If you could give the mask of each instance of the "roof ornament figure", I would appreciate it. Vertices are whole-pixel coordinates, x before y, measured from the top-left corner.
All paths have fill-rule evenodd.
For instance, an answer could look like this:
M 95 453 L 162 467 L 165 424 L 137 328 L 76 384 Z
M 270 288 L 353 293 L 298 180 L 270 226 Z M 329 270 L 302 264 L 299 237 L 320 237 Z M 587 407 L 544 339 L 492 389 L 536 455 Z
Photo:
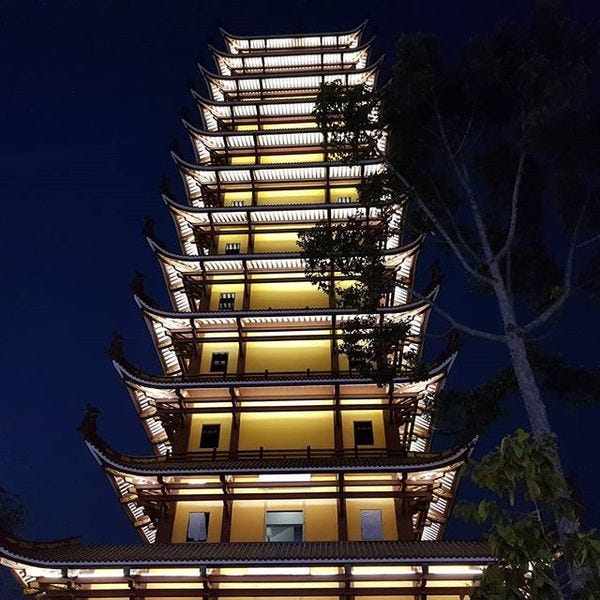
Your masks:
M 124 338 L 117 332 L 113 332 L 110 345 L 107 351 L 108 355 L 112 360 L 122 364 L 125 363 L 125 359 L 123 347 L 123 342 Z
M 134 273 L 132 280 L 130 284 L 130 289 L 134 296 L 143 300 L 146 305 L 150 306 L 156 306 L 156 304 L 152 298 L 146 293 L 145 288 L 145 278 L 144 274 L 136 270 Z
M 446 355 L 449 356 L 458 352 L 463 345 L 462 341 L 460 337 L 460 332 L 455 328 L 453 327 L 448 330 L 447 335 Z
M 81 433 L 85 440 L 98 443 L 99 437 L 97 431 L 97 420 L 100 414 L 100 410 L 96 407 L 88 403 L 86 407 L 86 411 L 82 421 L 76 430 Z

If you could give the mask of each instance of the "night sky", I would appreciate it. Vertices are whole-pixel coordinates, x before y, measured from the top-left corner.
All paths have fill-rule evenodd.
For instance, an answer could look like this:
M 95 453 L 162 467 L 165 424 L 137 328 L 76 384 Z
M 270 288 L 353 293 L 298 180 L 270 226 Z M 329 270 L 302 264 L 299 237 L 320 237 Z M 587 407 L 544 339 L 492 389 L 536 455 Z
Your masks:
M 108 483 L 75 430 L 88 402 L 101 408 L 100 432 L 117 450 L 148 455 L 151 450 L 128 395 L 105 354 L 113 329 L 125 336 L 127 356 L 141 367 L 158 373 L 159 365 L 148 333 L 128 288 L 134 269 L 146 273 L 148 292 L 164 306 L 168 304 L 160 271 L 141 232 L 146 215 L 155 217 L 158 235 L 176 249 L 174 229 L 156 188 L 165 173 L 177 197 L 183 202 L 183 190 L 169 154 L 169 144 L 176 138 L 185 157 L 193 156 L 177 112 L 187 106 L 195 124 L 201 124 L 187 88 L 191 80 L 204 92 L 196 61 L 215 69 L 205 48 L 208 42 L 223 48 L 218 26 L 242 35 L 347 30 L 370 18 L 366 37 L 377 36 L 374 56 L 386 53 L 382 82 L 394 56 L 394 40 L 403 32 L 427 31 L 439 35 L 448 53 L 454 53 L 473 34 L 489 32 L 500 19 L 520 20 L 528 13 L 528 2 L 467 0 L 309 1 L 59 1 L 0 1 L 0 156 L 2 324 L 0 331 L 1 398 L 0 427 L 0 485 L 23 498 L 29 512 L 29 523 L 22 533 L 33 539 L 53 539 L 81 534 L 86 543 L 127 543 L 139 540 Z M 566 471 L 574 472 L 588 508 L 587 525 L 598 524 L 600 511 L 597 444 L 600 409 L 578 411 L 552 404 L 551 419 L 559 435 Z M 576 302 L 548 344 L 580 364 L 597 364 L 600 321 L 596 307 Z M 507 361 L 501 347 L 468 340 L 450 376 L 450 386 L 468 386 L 482 381 Z M 457 272 L 449 271 L 440 298 L 442 305 L 476 324 L 494 325 Z M 517 398 L 512 401 L 512 414 L 491 430 L 478 445 L 479 454 L 496 443 L 500 434 L 526 423 Z M 597 19 L 595 0 L 570 0 L 567 13 L 583 22 Z M 427 248 L 419 262 L 421 285 L 437 249 Z M 449 527 L 449 538 L 471 534 L 459 523 Z M 428 343 L 429 355 L 435 357 L 443 341 L 434 338 Z M 433 318 L 429 331 L 441 333 L 446 325 Z M 468 485 L 462 486 L 462 497 L 471 495 Z

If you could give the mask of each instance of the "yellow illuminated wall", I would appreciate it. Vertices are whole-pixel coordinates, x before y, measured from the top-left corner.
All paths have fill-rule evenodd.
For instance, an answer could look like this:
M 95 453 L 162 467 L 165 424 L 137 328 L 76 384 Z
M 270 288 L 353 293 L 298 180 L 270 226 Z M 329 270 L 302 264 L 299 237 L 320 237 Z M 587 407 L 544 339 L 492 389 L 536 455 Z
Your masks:
M 267 370 L 274 372 L 296 371 L 304 371 L 308 369 L 315 371 L 329 371 L 331 367 L 331 342 L 327 340 L 304 340 L 286 339 L 282 336 L 282 341 L 256 342 L 248 341 L 246 347 L 246 372 L 263 372 Z
M 333 433 L 333 418 L 331 413 L 320 411 L 307 411 L 293 414 L 289 412 L 242 413 L 240 417 L 240 425 L 239 446 L 240 450 L 256 450 L 262 446 L 266 449 L 305 449 L 308 445 L 312 448 L 332 448 L 334 444 Z M 293 405 L 294 397 L 282 398 L 282 405 L 288 402 Z

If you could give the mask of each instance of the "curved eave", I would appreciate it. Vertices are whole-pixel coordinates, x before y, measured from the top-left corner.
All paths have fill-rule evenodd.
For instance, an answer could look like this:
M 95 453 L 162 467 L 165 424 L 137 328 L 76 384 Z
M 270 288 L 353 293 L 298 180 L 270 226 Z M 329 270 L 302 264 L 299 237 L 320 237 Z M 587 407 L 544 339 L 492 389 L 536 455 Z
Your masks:
M 232 262 L 259 260 L 297 259 L 301 259 L 301 252 L 252 253 L 236 255 L 219 254 L 190 256 L 176 253 L 167 249 L 154 240 L 147 238 L 147 241 L 153 251 L 160 257 L 159 260 L 169 261 L 180 264 L 198 264 L 204 262 Z M 401 262 L 405 256 L 417 254 L 424 240 L 424 235 L 420 235 L 409 243 L 395 248 L 386 249 L 382 254 L 391 262 Z
M 267 318 L 271 316 L 301 317 L 322 318 L 324 327 L 326 318 L 333 316 L 344 317 L 389 316 L 408 314 L 420 314 L 430 308 L 430 301 L 421 299 L 399 307 L 381 308 L 372 313 L 359 314 L 355 309 L 334 308 L 274 309 L 217 312 L 213 311 L 184 313 L 161 309 L 150 305 L 138 296 L 134 296 L 136 302 L 144 315 L 150 318 L 171 320 L 177 322 L 187 323 L 191 320 L 206 320 L 225 323 L 238 318 Z
M 162 198 L 168 209 L 173 212 L 182 214 L 197 215 L 238 212 L 243 213 L 255 213 L 266 212 L 273 213 L 290 211 L 303 212 L 309 213 L 314 211 L 331 209 L 341 214 L 347 211 L 352 212 L 358 209 L 365 210 L 367 206 L 358 202 L 346 204 L 338 203 L 304 204 L 284 204 L 245 206 L 241 207 L 205 206 L 193 206 L 181 204 L 177 202 L 168 196 L 163 194 Z M 371 210 L 376 214 L 376 208 Z M 401 210 L 400 205 L 396 209 Z
M 236 48 L 236 42 L 248 42 L 249 47 L 252 41 L 258 40 L 262 41 L 271 40 L 287 40 L 285 39 L 295 40 L 305 38 L 316 38 L 320 39 L 332 37 L 342 38 L 349 37 L 354 39 L 350 42 L 358 45 L 368 23 L 368 19 L 353 29 L 340 32 L 329 32 L 305 34 L 283 34 L 259 36 L 244 36 L 232 34 L 221 28 L 219 29 L 230 52 Z M 322 47 L 335 47 L 339 46 L 339 41 L 337 44 L 333 44 Z M 253 48 L 247 48 L 252 52 Z M 322 46 L 309 46 L 312 47 L 320 47 Z M 296 46 L 289 46 L 295 48 Z
M 216 73 L 210 71 L 200 63 L 197 63 L 197 67 L 208 82 L 229 81 L 238 81 L 248 79 L 284 79 L 303 78 L 308 76 L 331 77 L 336 77 L 345 76 L 350 74 L 357 75 L 375 75 L 383 62 L 385 56 L 381 55 L 376 61 L 362 69 L 358 69 L 350 71 L 345 69 L 333 70 L 322 70 L 306 72 L 290 73 L 265 73 L 234 75 L 227 76 Z M 252 91 L 250 90 L 239 90 L 242 91 Z M 296 88 L 289 88 L 292 90 Z
M 158 477 L 163 476 L 182 477 L 226 473 L 230 475 L 241 475 L 266 473 L 278 474 L 358 472 L 369 473 L 412 473 L 435 469 L 443 469 L 458 464 L 464 464 L 471 454 L 475 442 L 441 452 L 411 452 L 405 457 L 365 458 L 359 457 L 340 460 L 335 458 L 327 459 L 242 459 L 223 460 L 223 467 L 218 462 L 209 459 L 194 461 L 188 459 L 164 458 L 152 456 L 139 457 L 118 453 L 109 448 L 100 448 L 91 442 L 85 442 L 98 463 L 105 468 L 110 468 L 129 475 Z M 311 487 L 308 482 L 305 487 Z
M 379 565 L 383 564 L 412 565 L 436 564 L 440 565 L 455 564 L 483 565 L 491 563 L 494 559 L 488 546 L 482 542 L 446 541 L 426 543 L 416 541 L 352 542 L 315 542 L 267 544 L 263 542 L 159 544 L 147 545 L 80 545 L 79 540 L 68 540 L 64 542 L 35 542 L 4 536 L 0 541 L 0 557 L 16 564 L 14 569 L 31 567 L 43 569 L 43 573 L 37 573 L 33 578 L 48 576 L 47 570 L 59 572 L 72 569 L 133 568 L 161 567 L 174 569 L 172 576 L 177 577 L 182 567 L 197 567 L 199 563 L 211 567 L 240 566 L 288 566 L 292 563 L 299 565 L 339 565 L 354 564 Z
M 297 95 L 316 96 L 323 84 L 341 81 L 344 86 L 366 85 L 370 90 L 376 87 L 378 73 L 384 57 L 383 56 L 364 69 L 348 70 L 320 70 L 302 74 L 291 73 L 287 74 L 283 73 L 224 76 L 209 72 L 203 65 L 198 65 L 212 98 L 217 101 L 226 100 L 226 95 L 238 97 L 254 97 L 267 98 L 275 96 Z M 285 85 L 268 84 L 268 81 L 282 81 Z
M 322 386 L 368 386 L 374 389 L 380 388 L 372 379 L 358 376 L 340 375 L 317 375 L 305 376 L 301 373 L 290 376 L 282 376 L 276 373 L 271 374 L 267 377 L 261 376 L 253 378 L 239 378 L 236 374 L 211 378 L 204 378 L 180 376 L 156 375 L 147 373 L 135 367 L 123 364 L 117 361 L 113 361 L 113 365 L 123 381 L 146 390 L 165 390 L 169 392 L 175 390 L 198 389 L 218 389 L 228 392 L 232 388 L 242 388 L 246 387 L 263 388 L 297 387 L 302 386 L 312 388 Z M 413 382 L 408 376 L 400 376 L 394 379 L 394 387 L 417 385 L 424 388 L 433 383 L 439 383 L 445 378 L 457 355 L 452 354 L 439 363 L 435 368 L 430 371 L 429 378 L 423 382 Z
M 172 151 L 173 158 L 180 173 L 188 199 L 191 203 L 202 201 L 202 186 L 211 186 L 225 191 L 229 188 L 239 190 L 241 185 L 250 190 L 261 185 L 265 186 L 282 185 L 303 182 L 308 185 L 317 182 L 327 183 L 360 181 L 364 178 L 379 172 L 385 167 L 382 159 L 365 160 L 351 165 L 340 162 L 315 162 L 272 164 L 226 165 L 222 166 L 206 165 L 196 165 L 183 160 Z
M 221 50 L 209 44 L 208 49 L 211 53 L 216 66 L 221 75 L 231 75 L 231 70 L 242 69 L 256 70 L 258 72 L 268 72 L 282 70 L 291 70 L 295 68 L 299 70 L 312 69 L 321 62 L 302 62 L 294 64 L 292 60 L 286 66 L 285 59 L 292 59 L 299 56 L 316 56 L 332 54 L 339 54 L 343 55 L 354 54 L 358 56 L 356 60 L 340 63 L 351 67 L 360 61 L 364 61 L 365 67 L 368 62 L 368 57 L 374 41 L 374 36 L 366 42 L 355 47 L 347 47 L 339 48 L 335 47 L 327 48 L 277 49 L 271 50 L 261 49 L 251 54 L 241 53 L 233 53 Z M 271 64 L 265 65 L 264 59 L 277 58 L 284 59 L 283 65 Z M 248 59 L 251 61 L 257 58 L 262 58 L 262 63 L 261 67 L 247 66 L 245 64 Z M 333 63 L 324 63 L 338 66 L 339 62 Z M 241 67 L 235 65 L 241 62 Z
M 271 154 L 287 153 L 293 149 L 298 153 L 323 154 L 324 134 L 319 130 L 296 128 L 292 126 L 288 129 L 240 131 L 207 131 L 198 129 L 185 120 L 183 123 L 190 138 L 195 151 L 196 161 L 204 166 L 211 162 L 213 152 L 218 156 L 228 158 L 239 156 L 261 157 Z M 377 131 L 373 129 L 373 134 L 377 133 L 379 138 L 377 142 L 378 151 L 384 154 L 388 135 L 384 130 Z M 307 160 L 299 163 L 290 163 L 290 161 L 282 161 L 278 163 L 270 162 L 271 166 L 295 164 L 307 164 Z M 317 164 L 323 164 L 322 160 Z

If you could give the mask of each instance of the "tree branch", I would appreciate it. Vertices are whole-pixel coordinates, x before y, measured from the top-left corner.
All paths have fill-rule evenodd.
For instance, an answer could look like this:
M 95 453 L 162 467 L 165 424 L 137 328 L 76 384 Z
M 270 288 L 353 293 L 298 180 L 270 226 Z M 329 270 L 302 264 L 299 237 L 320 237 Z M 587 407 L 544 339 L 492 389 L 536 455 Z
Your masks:
M 470 265 L 457 245 L 436 216 L 430 209 L 416 191 L 409 183 L 393 166 L 385 156 L 383 157 L 386 164 L 391 171 L 406 188 L 426 215 L 433 223 L 440 234 L 452 250 L 458 260 L 465 270 L 472 276 L 478 280 L 488 285 L 492 283 L 491 279 L 483 275 L 477 271 Z
M 447 312 L 441 308 L 434 302 L 430 298 L 412 290 L 412 295 L 420 299 L 427 301 L 429 305 L 432 309 L 450 323 L 454 328 L 471 336 L 495 342 L 505 343 L 505 336 L 503 335 L 493 333 L 475 328 L 458 321 Z
M 489 241 L 486 228 L 477 203 L 474 196 L 466 171 L 462 171 L 457 163 L 455 154 L 453 153 L 448 140 L 437 102 L 434 98 L 435 113 L 438 125 L 445 149 L 458 180 L 464 189 L 469 203 L 480 239 L 486 262 L 490 264 L 493 262 L 494 258 Z
M 495 257 L 495 261 L 500 261 L 509 251 L 513 243 L 515 235 L 518 216 L 518 206 L 521 184 L 524 172 L 525 152 L 522 148 L 520 155 L 512 193 L 511 210 L 510 223 L 506 239 L 504 244 Z
M 554 302 L 536 318 L 520 329 L 525 334 L 544 324 L 558 312 L 563 306 L 570 295 L 572 290 L 572 279 L 574 255 L 577 248 L 577 241 L 580 229 L 587 207 L 587 200 L 581 207 L 572 235 L 570 244 L 565 263 L 563 282 L 563 291 L 556 301 Z

